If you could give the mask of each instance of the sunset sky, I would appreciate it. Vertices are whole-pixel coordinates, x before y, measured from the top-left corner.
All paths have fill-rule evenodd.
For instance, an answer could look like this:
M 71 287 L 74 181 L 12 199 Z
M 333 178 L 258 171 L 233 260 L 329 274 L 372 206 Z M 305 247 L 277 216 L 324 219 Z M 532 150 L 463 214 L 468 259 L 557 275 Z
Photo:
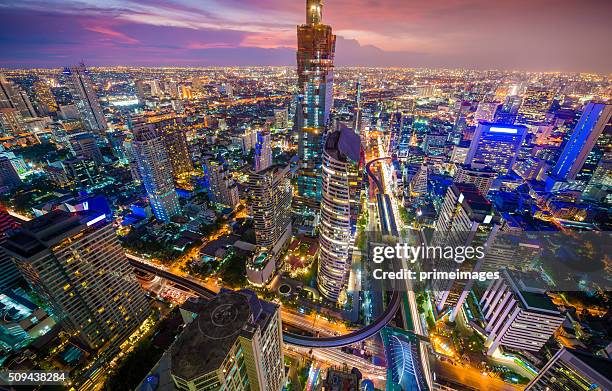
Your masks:
M 305 21 L 305 0 L 174 0 L 127 1 L 111 0 L 55 1 L 5 0 L 0 5 L 0 67 L 55 67 L 67 65 L 83 60 L 89 65 L 292 65 L 295 61 L 296 25 Z M 458 68 L 581 71 L 612 72 L 612 0 L 325 0 L 322 20 L 332 26 L 338 37 L 336 65 L 419 66 Z

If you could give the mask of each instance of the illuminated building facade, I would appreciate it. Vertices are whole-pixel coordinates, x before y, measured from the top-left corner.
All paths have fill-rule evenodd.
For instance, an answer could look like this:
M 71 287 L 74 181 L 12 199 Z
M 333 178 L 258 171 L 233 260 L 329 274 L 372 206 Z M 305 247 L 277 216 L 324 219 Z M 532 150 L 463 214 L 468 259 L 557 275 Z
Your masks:
M 48 83 L 42 80 L 34 83 L 34 91 L 36 99 L 36 104 L 38 111 L 40 115 L 48 115 L 56 112 L 60 109 L 58 105 Z
M 546 120 L 546 115 L 552 104 L 555 96 L 554 92 L 548 89 L 540 87 L 528 87 L 524 95 L 522 102 L 517 114 L 517 122 L 523 124 L 533 124 L 535 125 L 540 124 Z
M 468 183 L 453 183 L 447 190 L 435 227 L 433 242 L 437 245 L 458 247 L 469 245 L 475 247 L 482 245 L 495 237 L 501 226 L 501 217 L 495 210 L 491 202 L 480 193 L 474 184 Z M 433 294 L 437 312 L 442 313 L 449 309 L 453 309 L 449 318 L 453 322 L 461 308 L 472 286 L 461 280 L 449 280 L 447 281 L 434 281 L 433 286 Z M 459 266 L 467 268 L 473 266 L 466 262 L 459 264 L 454 261 L 436 260 L 435 267 L 439 270 L 454 271 Z
M 341 126 L 340 130 L 333 131 L 327 138 L 323 156 L 321 218 L 319 229 L 319 242 L 320 248 L 317 281 L 319 292 L 330 301 L 337 301 L 347 281 L 352 258 L 352 250 L 359 208 L 361 188 L 359 167 L 361 142 L 359 136 L 346 126 Z
M 612 104 L 596 103 L 590 102 L 586 106 L 579 121 L 573 131 L 558 160 L 551 173 L 554 178 L 558 180 L 574 180 L 586 161 L 587 157 L 595 145 L 599 137 L 607 126 L 612 125 Z
M 4 76 L 0 76 L 0 108 L 9 108 L 16 109 L 24 117 L 36 117 L 36 114 L 32 105 L 26 93 L 18 86 L 14 83 L 8 80 Z
M 108 346 L 117 347 L 139 326 L 149 314 L 149 305 L 143 291 L 134 276 L 133 271 L 117 238 L 113 224 L 106 221 L 105 214 L 97 212 L 71 213 L 55 210 L 22 225 L 22 229 L 9 236 L 3 247 L 16 263 L 26 279 L 39 296 L 53 309 L 53 314 L 66 331 L 78 339 L 90 349 L 97 350 Z
M 493 354 L 498 347 L 505 347 L 520 351 L 524 350 L 536 352 L 546 343 L 563 321 L 565 317 L 557 308 L 546 294 L 544 289 L 526 284 L 520 276 L 504 268 L 500 274 L 503 278 L 493 281 L 480 300 L 480 304 L 485 318 L 487 338 L 485 342 L 489 355 Z
M 171 164 L 173 176 L 175 179 L 190 173 L 193 169 L 193 165 L 189 153 L 186 134 L 183 123 L 182 117 L 174 117 L 172 118 L 153 119 L 148 122 L 153 124 L 156 130 L 161 136 L 169 159 Z
M 272 303 L 258 299 L 253 291 L 223 291 L 202 307 L 161 360 L 158 368 L 169 367 L 170 377 L 177 390 L 188 391 L 220 390 L 227 391 L 280 391 L 285 384 L 284 363 L 282 348 L 282 331 L 279 307 Z
M 88 130 L 94 131 L 102 133 L 108 128 L 102 109 L 97 98 L 89 72 L 85 67 L 83 63 L 77 66 L 64 69 L 63 74 L 66 75 L 69 88 L 76 105 L 80 114 L 84 127 Z
M 494 102 L 480 102 L 474 115 L 474 123 L 487 122 L 493 122 L 495 115 L 497 109 L 500 103 Z
M 254 159 L 255 171 L 259 171 L 264 170 L 268 168 L 272 165 L 272 155 L 271 136 L 269 131 L 262 130 L 257 132 L 256 137 L 256 141 L 254 146 L 255 150 L 254 155 Z
M 88 133 L 80 133 L 70 138 L 71 149 L 75 156 L 79 157 L 80 156 L 84 157 L 93 161 L 98 165 L 102 165 L 104 161 L 102 154 L 98 146 L 95 138 L 92 134 Z
M 18 109 L 12 108 L 0 108 L 0 131 L 3 136 L 11 137 L 25 130 L 25 124 L 23 118 L 21 114 Z
M 612 365 L 612 360 L 602 357 L 594 356 L 587 352 L 578 350 L 569 349 L 564 347 L 558 351 L 531 382 L 526 387 L 525 391 L 563 391 L 567 390 L 578 391 L 602 391 L 612 389 L 612 382 L 609 369 Z
M 249 208 L 249 212 L 253 219 L 253 227 L 255 231 L 256 243 L 258 247 L 254 257 L 247 264 L 247 276 L 250 282 L 259 285 L 267 282 L 277 268 L 281 266 L 279 256 L 281 251 L 291 238 L 291 212 L 292 190 L 289 175 L 289 166 L 275 165 L 263 170 L 249 172 L 247 204 Z
M 527 134 L 527 127 L 519 125 L 519 126 L 481 122 L 476 128 L 465 162 L 467 164 L 480 163 L 490 167 L 497 173 L 505 174 L 511 169 L 516 160 L 520 148 Z
M 135 136 L 132 146 L 138 167 L 141 181 L 142 180 L 154 214 L 157 219 L 161 221 L 168 222 L 173 216 L 177 215 L 181 212 L 177 194 L 175 190 L 171 167 L 171 161 L 166 150 L 163 138 L 154 128 L 151 124 L 139 126 L 134 132 Z
M 330 25 L 321 24 L 322 14 L 322 4 L 320 0 L 307 0 L 306 24 L 298 26 L 297 31 L 298 48 L 297 57 L 298 86 L 301 100 L 298 104 L 296 112 L 296 126 L 298 134 L 298 144 L 299 166 L 297 209 L 318 211 L 321 198 L 321 172 L 323 141 L 325 134 L 325 128 L 329 121 L 329 117 L 333 102 L 333 66 L 336 38 Z
M 210 189 L 210 194 L 213 201 L 234 208 L 240 203 L 238 187 L 226 165 L 212 160 L 205 163 L 205 175 L 207 176 Z
M 481 194 L 486 196 L 490 189 L 494 179 L 497 175 L 493 170 L 486 166 L 484 167 L 478 167 L 475 165 L 470 166 L 463 164 L 457 165 L 454 182 L 461 183 L 471 183 L 475 185 Z
M 0 248 L 0 292 L 13 287 L 21 280 L 21 275 L 14 263 L 6 253 Z M 11 232 L 19 227 L 19 224 L 16 219 L 11 216 L 6 210 L 0 208 L 0 244 L 5 242 L 7 237 Z

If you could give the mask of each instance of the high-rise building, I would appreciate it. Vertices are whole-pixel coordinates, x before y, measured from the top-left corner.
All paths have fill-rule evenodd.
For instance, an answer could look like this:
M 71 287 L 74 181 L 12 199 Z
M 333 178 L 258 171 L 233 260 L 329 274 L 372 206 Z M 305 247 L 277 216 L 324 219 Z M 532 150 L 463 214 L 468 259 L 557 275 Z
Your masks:
M 282 345 L 282 331 L 279 307 L 275 304 L 258 299 L 255 293 L 247 290 L 239 291 L 223 290 L 220 294 L 201 307 L 169 350 L 162 358 L 153 373 L 161 378 L 164 374 L 163 368 L 169 368 L 170 378 L 177 390 L 188 391 L 222 390 L 241 391 L 279 391 L 283 388 L 285 381 Z
M 296 127 L 298 135 L 298 151 L 299 161 L 297 209 L 315 211 L 319 209 L 321 198 L 321 172 L 323 141 L 325 134 L 325 127 L 329 121 L 329 117 L 333 102 L 333 65 L 335 50 L 335 36 L 332 32 L 331 26 L 322 24 L 322 0 L 307 0 L 306 15 L 307 23 L 299 26 L 297 30 L 298 47 L 297 56 L 298 87 L 301 98 L 296 109 Z
M 70 187 L 81 190 L 94 188 L 100 186 L 105 179 L 102 174 L 101 168 L 92 160 L 83 156 L 79 156 L 72 159 L 66 159 L 60 162 L 59 165 L 65 175 L 66 183 L 61 183 L 64 178 L 55 177 L 55 179 L 59 179 L 60 183 L 56 183 L 62 187 Z
M 258 130 L 253 128 L 249 127 L 245 129 L 244 128 L 244 132 L 241 137 L 241 141 L 242 151 L 243 155 L 247 155 L 254 147 L 257 141 Z
M 589 102 L 584 109 L 580 119 L 575 127 L 571 136 L 564 148 L 556 164 L 552 170 L 551 175 L 554 179 L 563 181 L 574 180 L 586 161 L 587 157 L 595 145 L 599 137 L 607 126 L 612 126 L 612 104 L 597 103 Z
M 140 177 L 143 182 L 146 191 L 154 214 L 157 219 L 161 221 L 168 222 L 172 217 L 177 215 L 181 212 L 177 193 L 176 193 L 172 174 L 171 163 L 162 136 L 158 134 L 152 124 L 147 124 L 141 126 L 134 130 L 135 139 L 132 144 L 139 170 Z
M 21 184 L 21 180 L 13 164 L 9 158 L 5 156 L 0 156 L 0 186 L 4 186 L 13 187 Z
M 208 178 L 208 182 L 210 186 L 210 191 L 213 201 L 234 208 L 240 203 L 238 188 L 228 168 L 224 164 L 212 160 L 205 163 L 205 173 Z
M 279 253 L 291 237 L 291 212 L 292 190 L 289 175 L 289 166 L 275 165 L 266 169 L 250 172 L 248 184 L 248 205 L 250 214 L 253 218 L 253 227 L 255 231 L 256 242 L 258 249 L 255 256 L 247 265 L 247 274 L 249 281 L 259 284 L 267 282 L 274 272 L 280 265 Z
M 91 211 L 74 213 L 55 210 L 24 224 L 19 231 L 11 235 L 3 245 L 4 249 L 13 259 L 30 285 L 53 311 L 53 315 L 66 331 L 78 339 L 89 349 L 116 348 L 142 323 L 149 313 L 149 305 L 143 291 L 133 275 L 133 271 L 118 240 L 112 223 L 106 221 L 105 214 Z
M 286 108 L 283 108 L 279 109 L 274 109 L 274 127 L 277 129 L 287 129 L 288 127 L 288 109 Z
M 153 124 L 158 134 L 162 137 L 167 154 L 171 164 L 173 175 L 175 179 L 189 173 L 193 170 L 193 164 L 190 157 L 187 143 L 187 139 L 182 117 L 177 117 L 166 119 L 156 119 L 155 117 L 148 122 Z
M 24 117 L 36 117 L 36 113 L 26 93 L 18 86 L 14 83 L 8 80 L 3 76 L 0 75 L 0 108 L 9 108 L 16 109 Z
M 160 84 L 159 80 L 155 79 L 148 81 L 149 86 L 150 84 L 151 94 L 153 96 L 159 97 L 163 96 L 163 91 Z
M 493 122 L 511 125 L 513 125 L 516 120 L 518 113 L 522 100 L 520 96 L 514 95 L 510 95 L 506 97 L 506 98 L 502 106 L 497 109 Z
M 494 102 L 480 102 L 477 107 L 477 109 L 474 115 L 474 122 L 477 124 L 481 122 L 493 122 L 495 115 L 497 109 L 500 103 Z
M 407 186 L 405 188 L 405 194 L 409 197 L 414 197 L 422 195 L 427 194 L 428 186 L 428 166 L 423 163 L 419 164 L 407 164 L 404 169 L 404 179 Z
M 480 300 L 480 304 L 485 318 L 487 338 L 485 345 L 488 350 L 487 354 L 492 355 L 500 346 L 520 351 L 525 350 L 534 352 L 539 351 L 561 324 L 565 317 L 552 302 L 546 294 L 545 288 L 541 286 L 534 286 L 535 278 L 525 278 L 518 272 L 503 269 L 500 274 L 501 278 L 492 282 Z
M 125 153 L 125 157 L 128 163 L 130 169 L 130 173 L 133 180 L 136 184 L 141 184 L 142 180 L 140 176 L 138 161 L 137 156 L 134 150 L 134 138 L 127 138 L 123 143 L 123 149 Z
M 352 259 L 352 250 L 359 208 L 361 187 L 359 171 L 361 142 L 359 135 L 355 134 L 350 128 L 343 126 L 338 130 L 330 133 L 326 141 L 323 157 L 321 217 L 319 229 L 319 241 L 320 249 L 318 267 L 317 283 L 320 293 L 330 301 L 337 301 L 343 288 L 346 284 Z
M 458 164 L 456 170 L 454 180 L 454 182 L 461 183 L 470 183 L 474 184 L 481 194 L 486 196 L 490 189 L 493 182 L 497 175 L 492 169 L 486 166 L 482 167 L 475 165 L 470 166 L 463 164 Z
M 465 162 L 467 164 L 480 163 L 491 167 L 495 172 L 503 174 L 507 173 L 512 167 L 517 157 L 520 148 L 527 134 L 527 127 L 519 125 L 519 126 L 481 122 L 476 128 Z
M 18 134 L 25 130 L 25 124 L 23 118 L 21 114 L 17 109 L 13 108 L 0 108 L 0 131 L 4 137 L 13 137 Z
M 254 158 L 254 165 L 255 171 L 265 170 L 272 165 L 272 155 L 271 136 L 269 131 L 257 131 L 256 138 Z
M 583 190 L 582 198 L 596 201 L 600 201 L 609 196 L 612 192 L 612 152 L 607 152 L 600 161 L 584 191 Z
M 73 98 L 80 114 L 84 127 L 88 130 L 103 134 L 108 127 L 107 123 L 97 97 L 89 72 L 85 67 L 83 63 L 77 66 L 64 69 L 63 73 L 67 78 L 67 83 Z
M 584 351 L 569 349 L 564 347 L 557 352 L 545 366 L 541 369 L 536 377 L 529 383 L 524 390 L 529 391 L 603 391 L 612 389 L 612 380 L 610 376 L 610 369 L 612 366 L 612 360 L 602 357 L 596 356 Z
M 46 81 L 40 80 L 34 83 L 34 90 L 36 101 L 37 110 L 40 115 L 48 115 L 56 112 L 60 109 L 53 94 L 50 89 L 49 85 Z
M 475 247 L 489 243 L 495 238 L 501 226 L 501 217 L 495 210 L 491 202 L 486 199 L 478 190 L 474 184 L 468 183 L 453 183 L 448 189 L 441 207 L 440 212 L 435 224 L 435 232 L 432 241 L 435 245 L 457 247 L 469 245 Z M 460 280 L 442 280 L 434 283 L 433 293 L 437 311 L 441 313 L 448 309 L 453 309 L 449 318 L 453 322 L 460 310 L 471 288 L 471 283 Z M 435 259 L 434 266 L 439 270 L 454 271 L 458 268 L 471 271 L 479 266 L 469 262 L 458 263 L 453 260 L 448 261 Z
M 93 134 L 89 133 L 80 133 L 75 135 L 70 138 L 71 148 L 75 156 L 81 156 L 92 160 L 98 165 L 102 165 L 104 161 L 102 154 L 97 144 L 97 141 Z
M 18 284 L 22 279 L 21 274 L 12 260 L 1 247 L 0 250 L 0 292 L 10 289 L 18 285 Z M 11 232 L 15 230 L 20 226 L 19 222 L 4 209 L 0 209 L 0 246 L 4 243 Z
M 546 115 L 552 104 L 555 94 L 555 92 L 546 88 L 538 87 L 528 87 L 524 95 L 522 102 L 517 114 L 518 115 L 517 122 L 524 124 L 533 124 L 535 125 L 540 124 L 545 121 Z
M 147 90 L 147 87 L 151 88 L 142 80 L 140 79 L 134 81 L 136 95 L 138 99 L 140 105 L 145 104 L 145 100 L 149 94 Z

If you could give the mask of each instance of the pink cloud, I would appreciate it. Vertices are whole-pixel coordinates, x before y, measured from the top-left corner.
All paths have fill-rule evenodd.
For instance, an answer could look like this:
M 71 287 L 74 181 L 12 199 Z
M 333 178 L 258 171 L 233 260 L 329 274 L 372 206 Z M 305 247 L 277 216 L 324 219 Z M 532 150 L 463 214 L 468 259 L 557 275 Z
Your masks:
M 123 43 L 134 44 L 139 44 L 140 41 L 129 36 L 121 32 L 113 30 L 107 27 L 99 25 L 92 26 L 85 26 L 85 29 L 91 31 L 99 33 L 111 38 L 119 41 Z

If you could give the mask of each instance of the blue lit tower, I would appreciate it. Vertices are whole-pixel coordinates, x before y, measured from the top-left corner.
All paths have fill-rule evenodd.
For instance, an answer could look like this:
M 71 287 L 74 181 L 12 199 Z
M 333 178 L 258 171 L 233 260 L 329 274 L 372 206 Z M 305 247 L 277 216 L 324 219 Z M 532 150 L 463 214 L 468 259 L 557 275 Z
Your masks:
M 476 128 L 466 159 L 466 164 L 472 164 L 476 162 L 485 164 L 497 172 L 503 174 L 507 173 L 512 167 L 517 157 L 520 147 L 524 140 L 527 132 L 527 127 L 520 125 L 512 125 L 482 122 Z
M 302 97 L 301 101 L 296 110 L 296 121 L 302 126 L 295 126 L 298 133 L 298 149 L 299 161 L 297 209 L 301 211 L 318 211 L 321 198 L 321 182 L 322 144 L 332 105 L 333 87 L 333 64 L 335 49 L 335 36 L 330 25 L 321 24 L 322 10 L 321 0 L 307 0 L 307 23 L 299 26 L 297 30 L 298 47 L 297 52 L 297 68 L 299 92 Z
M 143 124 L 134 130 L 135 138 L 133 144 L 133 148 L 140 175 L 155 216 L 158 220 L 166 222 L 170 221 L 171 217 L 177 215 L 181 212 L 177 194 L 175 190 L 172 171 L 172 166 L 165 147 L 162 135 L 157 132 L 152 124 Z
M 587 157 L 595 145 L 599 136 L 601 135 L 605 127 L 611 124 L 612 108 L 612 104 L 596 103 L 591 102 L 587 104 L 569 140 L 565 146 L 558 160 L 551 173 L 551 176 L 558 180 L 566 181 L 574 179 L 583 166 Z

